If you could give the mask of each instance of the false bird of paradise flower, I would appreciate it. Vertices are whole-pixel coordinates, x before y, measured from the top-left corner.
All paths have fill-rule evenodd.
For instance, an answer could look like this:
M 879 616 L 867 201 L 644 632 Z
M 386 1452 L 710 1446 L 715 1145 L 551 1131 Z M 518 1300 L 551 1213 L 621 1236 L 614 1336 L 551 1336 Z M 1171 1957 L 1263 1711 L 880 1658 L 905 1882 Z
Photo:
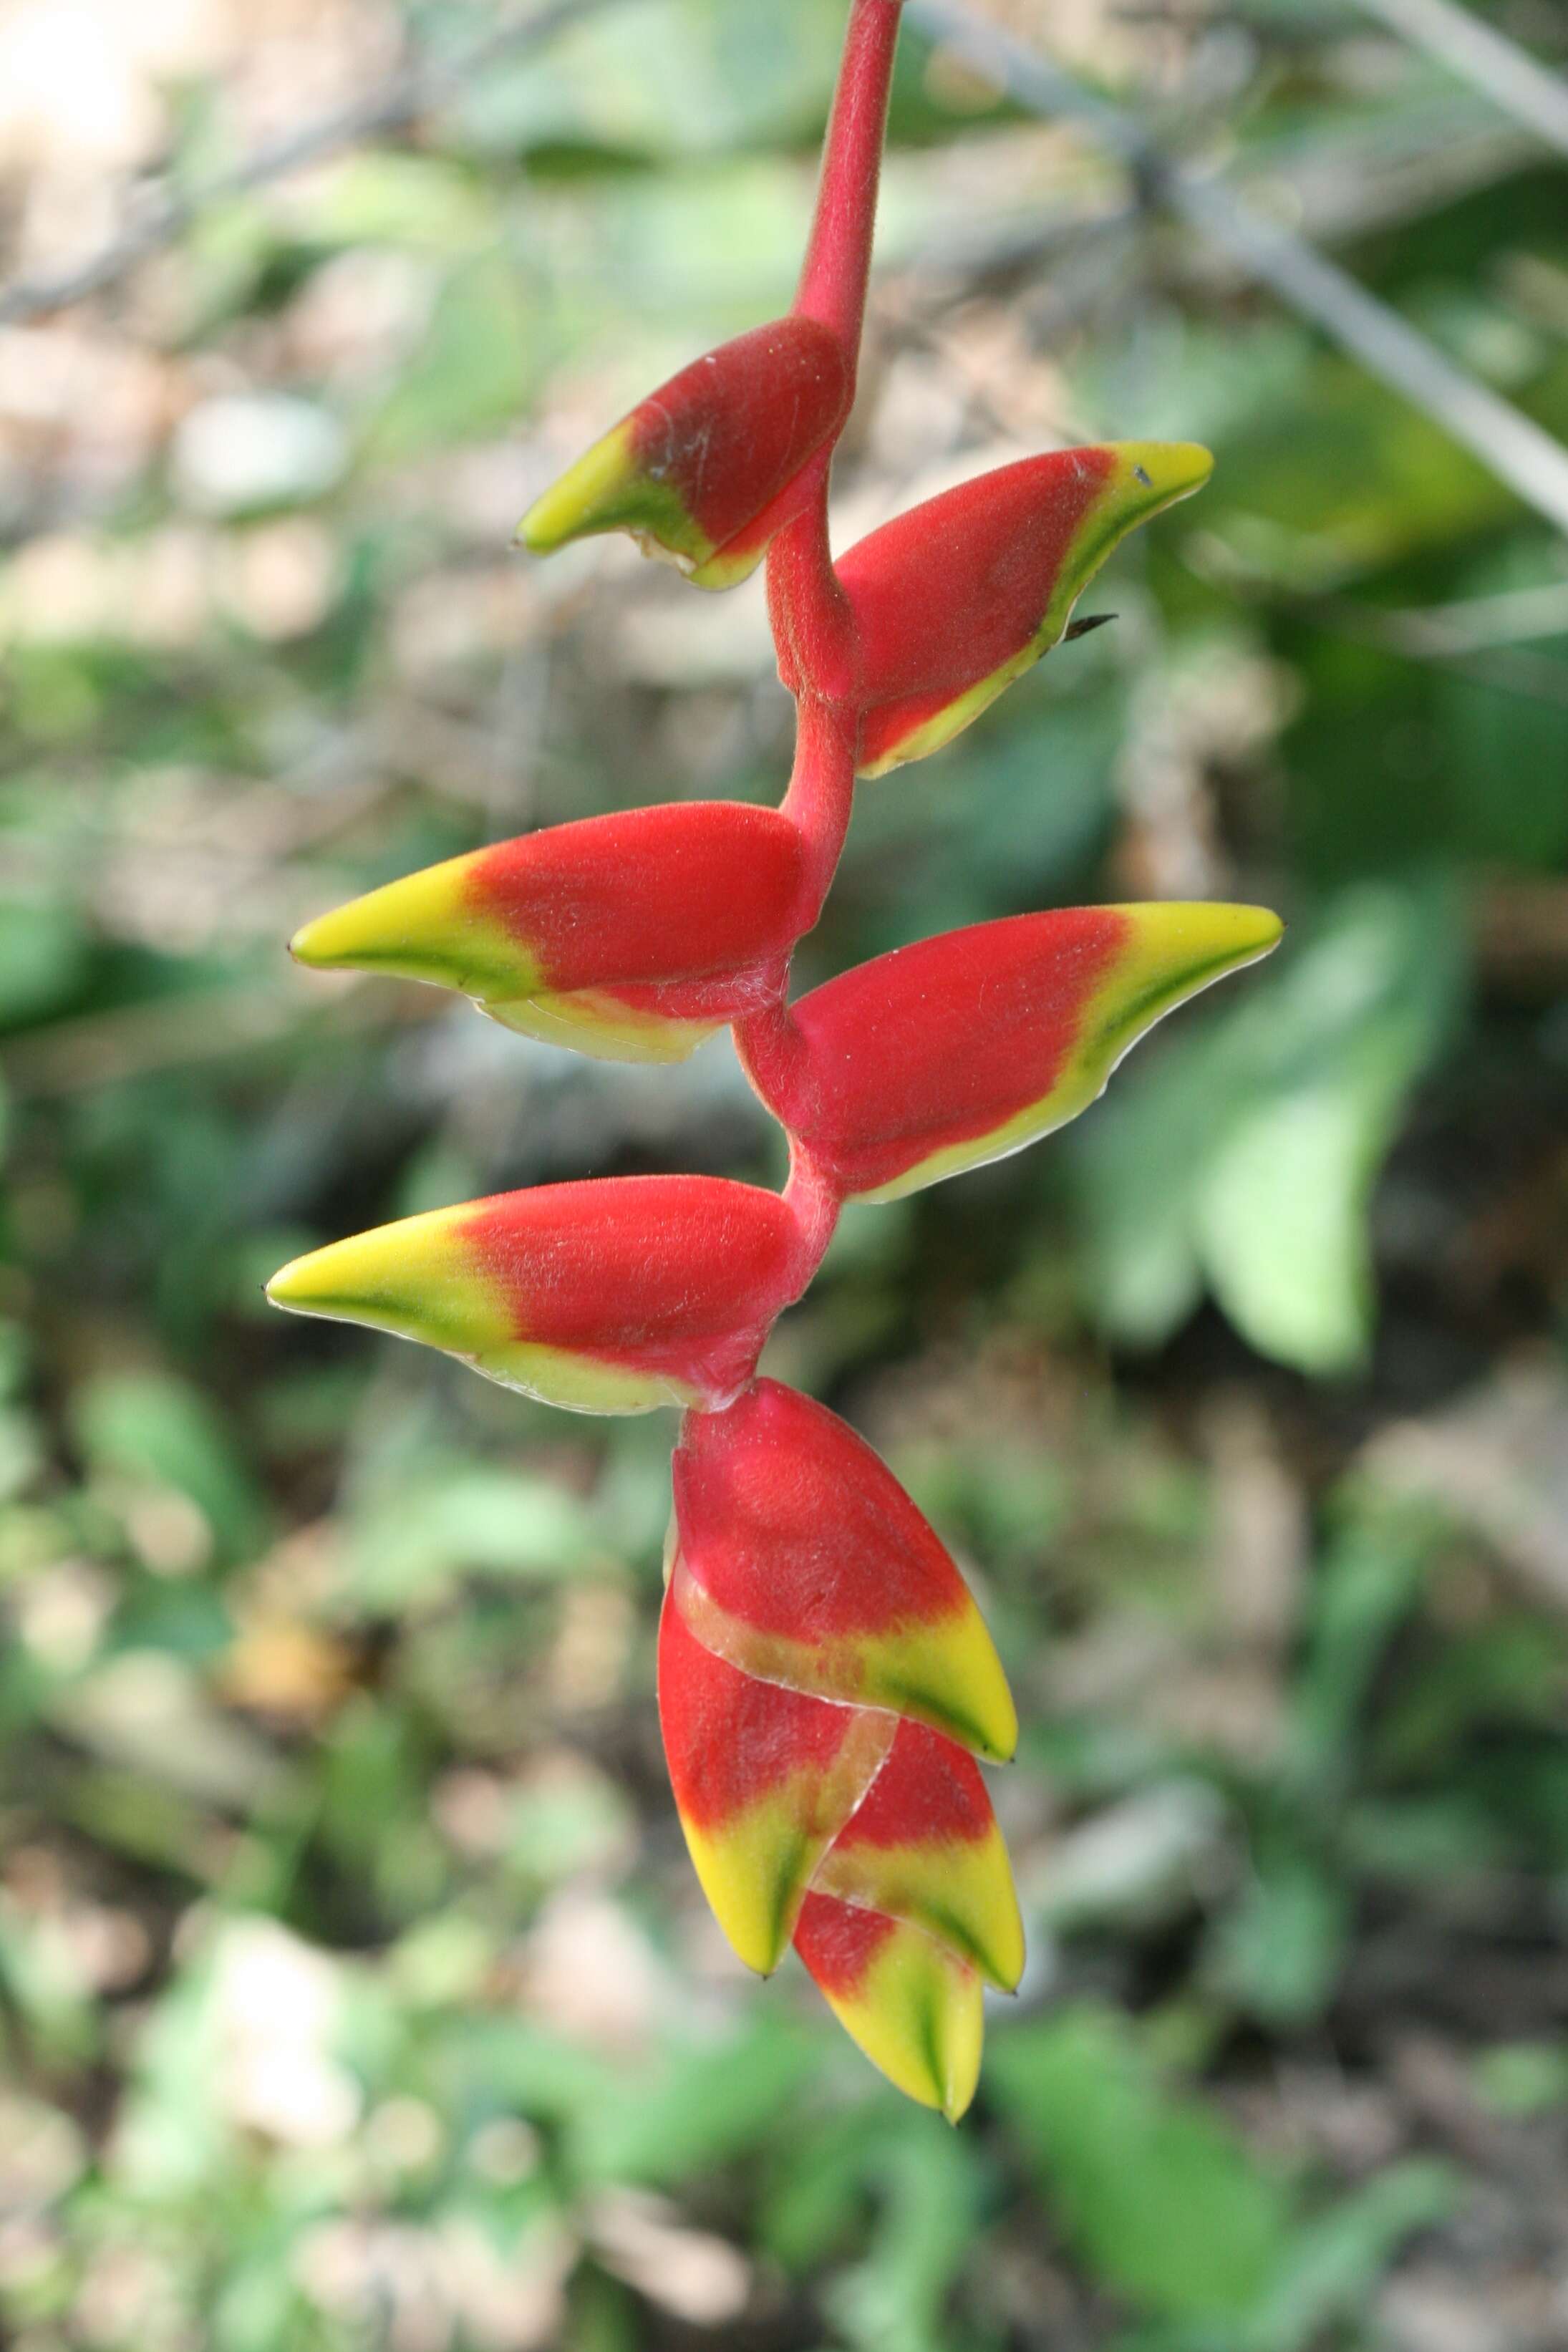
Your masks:
M 1074 604 L 1117 541 L 1207 478 L 1208 453 L 1187 444 L 1121 443 L 1052 453 L 1002 468 L 912 509 L 832 560 L 826 503 L 832 457 L 853 401 L 900 0 L 853 0 L 807 256 L 792 312 L 698 360 L 641 403 L 534 504 L 519 534 L 536 555 L 589 533 L 626 530 L 710 591 L 734 586 L 764 561 L 779 673 L 797 705 L 796 760 L 780 808 L 703 802 L 590 818 L 485 849 L 393 883 L 305 926 L 292 946 L 306 964 L 374 969 L 458 990 L 505 1025 L 605 1058 L 675 1061 L 728 1024 L 750 1080 L 791 1141 L 784 1192 L 681 1174 L 550 1185 L 405 1220 L 296 1259 L 268 1286 L 280 1307 L 361 1322 L 446 1349 L 494 1380 L 564 1407 L 601 1412 L 681 1410 L 658 1664 L 660 1721 L 677 1807 L 701 1887 L 740 1960 L 765 1975 L 792 1945 L 849 2034 L 900 2089 L 956 2120 L 973 2097 L 981 2057 L 983 1986 L 1016 1987 L 1025 1946 L 1010 1868 L 979 1766 L 1010 1757 L 1017 1724 L 1002 1666 L 972 1595 L 938 1537 L 878 1457 L 838 1417 L 756 1371 L 772 1323 L 813 1279 L 846 1200 L 888 1200 L 1023 1147 L 1090 1105 L 1123 1054 L 1165 1013 L 1275 946 L 1279 919 L 1251 906 L 1152 904 L 1058 910 L 983 924 L 899 949 L 790 1003 L 792 951 L 817 919 L 840 855 L 856 783 L 940 750 L 1047 651 L 1083 630 Z

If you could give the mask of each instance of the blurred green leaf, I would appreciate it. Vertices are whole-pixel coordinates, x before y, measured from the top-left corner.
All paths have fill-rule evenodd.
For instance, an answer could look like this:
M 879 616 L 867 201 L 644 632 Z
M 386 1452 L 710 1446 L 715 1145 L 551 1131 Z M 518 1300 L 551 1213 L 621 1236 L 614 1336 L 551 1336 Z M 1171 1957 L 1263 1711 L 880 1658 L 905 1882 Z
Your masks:
M 1354 2326 L 1364 2311 L 1368 2295 L 1409 2237 L 1447 2219 L 1461 2200 L 1461 2182 L 1449 2166 L 1436 2161 L 1415 2159 L 1390 2166 L 1324 2212 L 1297 2227 L 1279 2277 L 1247 2341 L 1249 2352 L 1307 2352 L 1334 2323 Z
M 481 181 L 455 163 L 435 154 L 362 150 L 341 158 L 321 179 L 310 198 L 309 215 L 313 231 L 320 238 L 351 248 L 385 245 L 405 247 L 415 253 L 467 257 L 494 237 L 499 210 Z
M 942 2316 L 946 2298 L 973 2251 L 980 2218 L 982 2183 L 979 2170 L 964 2144 L 932 2118 L 915 2116 L 901 2120 L 889 2135 L 869 2184 L 880 2205 L 865 2259 L 839 2274 L 826 2296 L 827 2309 L 856 2352 L 945 2352 L 952 2340 Z
M 484 432 L 518 415 L 531 394 L 541 363 L 539 323 L 516 266 L 501 252 L 464 259 L 452 270 L 438 294 L 423 342 L 399 377 L 374 423 L 371 453 L 383 465 Z M 516 519 L 496 516 L 497 541 L 506 537 Z
M 625 2095 L 579 2116 L 574 2139 L 574 2165 L 589 2179 L 624 2179 L 658 2184 L 677 2184 L 700 2177 L 763 2143 L 782 2128 L 814 2071 L 816 2045 L 786 2014 L 758 2005 L 740 2030 L 708 2048 L 669 2051 L 657 2069 L 638 2082 L 624 2084 Z
M 64 903 L 11 898 L 0 904 L 0 1027 L 17 1028 L 44 1018 L 68 1003 L 81 983 L 89 965 L 88 943 L 71 909 Z
M 190 1384 L 171 1374 L 149 1370 L 134 1373 L 105 1374 L 85 1384 L 75 1398 L 74 1413 L 80 1443 L 93 1464 L 129 1477 L 165 1486 L 188 1498 L 204 1516 L 218 1559 L 228 1562 L 251 1555 L 264 1538 L 268 1513 L 222 1418 Z
M 1277 2282 L 1289 2246 L 1293 2206 L 1288 2190 L 1210 2107 L 1170 2091 L 1152 2069 L 1131 2028 L 1112 2011 L 1080 2004 L 1059 2011 L 1048 2021 L 996 2036 L 989 2070 L 993 2093 L 1038 2176 L 1041 2190 L 1074 2250 L 1101 2282 L 1152 2313 L 1180 2319 L 1247 2319 Z
M 1367 887 L 1336 903 L 1300 948 L 1289 938 L 1275 966 L 1230 1011 L 1143 1070 L 1125 1076 L 1079 1148 L 1083 1201 L 1096 1247 L 1095 1314 L 1117 1333 L 1148 1342 L 1163 1335 L 1194 1303 L 1204 1273 L 1232 1319 L 1260 1351 L 1319 1374 L 1348 1371 L 1364 1357 L 1373 1314 L 1368 1219 L 1372 1187 L 1412 1087 L 1436 1050 L 1454 1014 L 1459 967 L 1457 913 L 1442 889 Z
M 353 1517 L 352 1591 L 361 1607 L 395 1611 L 438 1596 L 467 1572 L 534 1580 L 566 1576 L 582 1567 L 594 1551 L 594 1527 L 588 1512 L 558 1482 L 492 1468 L 429 1463 L 416 1480 L 375 1487 L 356 1508 Z
M 1477 2055 L 1472 2073 L 1480 2097 L 1500 2116 L 1527 2119 L 1568 2106 L 1568 2042 L 1502 2042 Z
M 798 133 L 826 110 L 842 29 L 835 0 L 796 0 L 791 9 L 738 19 L 716 0 L 644 0 L 575 28 L 542 55 L 502 63 L 464 95 L 458 116 L 465 135 L 490 151 L 573 147 L 653 158 L 759 142 L 772 133 Z
M 1386 1646 L 1421 1593 L 1433 1558 L 1434 1527 L 1427 1515 L 1352 1494 L 1343 1498 L 1329 1549 L 1312 1587 L 1303 1660 L 1293 1690 L 1293 1717 L 1285 1769 L 1294 1786 L 1331 1791 L 1341 1789 L 1354 1776 L 1363 1736 L 1361 1718 Z
M 1347 1945 L 1350 1924 L 1350 1895 L 1330 1870 L 1302 1854 L 1265 1854 L 1237 1905 L 1225 1917 L 1213 1940 L 1214 1976 L 1219 1989 L 1251 2015 L 1278 2031 L 1296 2029 L 1320 2015 L 1332 1993 Z
M 1451 1016 L 1457 974 L 1457 912 L 1439 892 L 1353 898 L 1301 952 L 1286 962 L 1284 978 L 1244 1007 L 1237 1022 L 1259 1056 L 1261 1086 L 1251 1102 L 1238 1105 L 1203 1181 L 1197 1213 L 1199 1252 L 1222 1305 L 1259 1349 L 1313 1372 L 1342 1370 L 1361 1359 L 1370 1340 L 1373 1307 L 1367 1218 L 1373 1181 L 1394 1134 L 1411 1086 L 1432 1058 Z

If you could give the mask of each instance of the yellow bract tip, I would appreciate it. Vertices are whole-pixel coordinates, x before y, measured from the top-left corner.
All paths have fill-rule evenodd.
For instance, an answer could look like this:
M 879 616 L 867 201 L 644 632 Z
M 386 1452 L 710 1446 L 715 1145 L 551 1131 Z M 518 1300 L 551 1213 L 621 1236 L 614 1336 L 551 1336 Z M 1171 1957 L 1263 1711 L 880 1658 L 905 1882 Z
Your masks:
M 594 530 L 596 512 L 623 496 L 637 470 L 625 427 L 616 427 L 596 443 L 533 503 L 519 526 L 518 540 L 537 554 L 549 554 L 582 532 Z
M 1141 515 L 1156 510 L 1199 489 L 1210 478 L 1215 461 L 1210 451 L 1197 444 L 1137 441 L 1114 444 L 1118 463 L 1118 488 Z
M 982 1986 L 978 1975 L 919 1928 L 900 1923 L 875 1956 L 862 1981 L 851 1990 L 838 1991 L 826 1983 L 819 1987 L 837 2018 L 871 2063 L 903 2094 L 956 2123 L 971 2105 L 978 2080 L 984 2033 Z
M 1269 953 L 1283 935 L 1284 924 L 1273 910 L 1246 904 L 1170 901 L 1125 906 L 1118 909 L 1135 925 L 1139 946 L 1128 961 L 1138 977 L 1178 971 L 1198 982 L 1205 975 L 1216 976 Z
M 371 891 L 306 923 L 289 941 L 290 953 L 308 967 L 375 970 L 459 988 L 505 964 L 509 981 L 522 987 L 535 984 L 536 970 L 525 949 L 510 941 L 502 927 L 471 906 L 468 887 L 473 855 L 444 862 Z
M 532 552 L 545 556 L 576 538 L 621 528 L 639 529 L 652 533 L 663 546 L 693 561 L 701 561 L 713 551 L 685 517 L 673 492 L 647 473 L 637 459 L 630 421 L 623 421 L 597 442 L 533 503 L 518 529 L 517 539 Z
M 326 1245 L 290 1261 L 266 1286 L 270 1302 L 291 1311 L 359 1323 L 430 1344 L 474 1354 L 512 1335 L 505 1297 L 479 1274 L 462 1232 L 461 1211 L 443 1210 L 419 1215 Z

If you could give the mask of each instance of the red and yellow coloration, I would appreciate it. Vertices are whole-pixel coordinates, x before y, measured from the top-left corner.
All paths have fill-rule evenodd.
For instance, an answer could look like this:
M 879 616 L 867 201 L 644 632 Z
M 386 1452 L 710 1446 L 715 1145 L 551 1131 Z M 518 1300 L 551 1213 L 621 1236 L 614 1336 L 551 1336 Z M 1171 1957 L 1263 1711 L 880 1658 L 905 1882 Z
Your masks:
M 1202 487 L 1212 468 L 1212 457 L 1195 445 L 1136 442 L 1054 452 L 985 474 L 900 516 L 851 548 L 836 567 L 853 614 L 859 659 L 860 774 L 873 777 L 942 748 L 1062 638 L 1079 593 L 1128 531 Z
M 701 803 L 588 820 L 458 858 L 372 893 L 304 928 L 293 946 L 303 962 L 371 967 L 462 990 L 506 1025 L 605 1057 L 675 1060 L 729 1021 L 754 1087 L 791 1136 L 791 1181 L 783 1197 L 715 1179 L 675 1176 L 555 1185 L 409 1219 L 296 1259 L 268 1286 L 279 1306 L 377 1327 L 447 1349 L 493 1379 L 560 1404 L 600 1412 L 684 1406 L 659 1654 L 659 1708 L 676 1802 L 702 1887 L 740 1958 L 765 1972 L 793 1944 L 847 2031 L 901 2090 L 956 2119 L 973 2096 L 981 2051 L 983 1980 L 1011 1989 L 1024 1965 L 1022 1931 L 1006 1855 L 975 1760 L 1010 1755 L 1017 1723 L 995 1649 L 950 1555 L 887 1468 L 834 1414 L 754 1372 L 771 1323 L 812 1277 L 845 1198 L 889 1198 L 1017 1148 L 1083 1109 L 1127 1047 L 1170 1007 L 1275 944 L 1277 919 L 1248 907 L 1108 907 L 990 922 L 879 958 L 787 1007 L 792 948 L 817 919 L 847 827 L 855 782 L 942 746 L 1067 632 L 1075 598 L 1121 537 L 1207 478 L 1208 455 L 1188 445 L 1119 444 L 1034 458 L 965 485 L 884 527 L 833 565 L 826 528 L 830 462 L 853 396 L 900 0 L 853 0 L 809 246 L 792 315 L 721 347 L 643 402 L 534 505 L 521 535 L 540 554 L 582 535 L 625 528 L 709 588 L 741 581 L 768 551 L 769 614 L 782 677 L 797 701 L 796 761 L 782 810 Z
M 1015 1990 L 1024 1969 L 1024 1935 L 1005 1846 L 978 1768 L 965 1749 L 921 1724 L 901 1721 L 890 1751 L 864 1799 L 836 1839 L 814 1881 L 815 1891 L 917 1927 L 959 1956 L 1001 1990 Z
M 307 924 L 290 943 L 296 959 L 310 966 L 373 969 L 461 991 L 506 1027 L 601 1058 L 657 1062 L 681 1060 L 718 1027 L 778 999 L 795 941 L 816 919 L 800 829 L 781 812 L 734 803 L 692 803 L 589 818 L 460 856 L 385 886 Z
M 777 1382 L 762 1380 L 723 1414 L 689 1417 L 672 1464 L 675 1513 L 670 1582 L 692 1630 L 710 1650 L 752 1675 L 822 1698 L 875 1706 L 912 1717 L 998 1761 L 1010 1757 L 1017 1741 L 1016 1716 L 993 1644 L 961 1575 L 928 1522 L 870 1447 L 832 1412 Z
M 271 1301 L 294 1311 L 368 1325 L 443 1349 L 499 1382 L 553 1403 L 593 1412 L 638 1412 L 664 1404 L 722 1408 L 747 1385 L 767 1330 L 784 1305 L 798 1295 L 812 1269 L 795 1216 L 779 1195 L 719 1178 L 669 1175 L 550 1185 L 416 1216 L 321 1248 L 289 1263 L 268 1285 Z
M 834 1414 L 773 1381 L 760 1381 L 725 1412 L 689 1416 L 676 1457 L 675 1506 L 659 1648 L 660 1711 L 671 1781 L 694 1866 L 717 1919 L 745 1964 L 770 1972 L 792 1938 L 849 2032 L 910 2095 L 956 2116 L 971 2095 L 978 2057 L 980 1978 L 1011 1990 L 1023 1969 L 1023 1935 L 1007 1858 L 972 1749 L 1009 1754 L 1016 1723 L 996 1654 L 951 1558 L 878 1456 Z
M 838 2021 L 870 2060 L 898 2089 L 920 2104 L 936 2107 L 952 2122 L 958 2122 L 972 2101 L 978 2078 L 984 2031 L 982 1983 L 975 1970 L 919 1927 L 814 1893 L 805 1902 L 795 1938 L 796 1950 Z
M 720 590 L 737 584 L 757 568 L 773 535 L 798 512 L 812 490 L 802 471 L 842 425 L 852 394 L 852 371 L 839 338 L 817 320 L 792 316 L 744 334 L 695 362 L 645 399 L 536 502 L 521 526 L 520 538 L 535 554 L 546 554 L 580 537 L 625 529 L 652 552 L 670 559 L 699 586 Z
M 1162 903 L 1056 911 L 977 925 L 894 950 L 831 981 L 793 1007 L 756 1017 L 736 1031 L 742 1061 L 762 1098 L 839 1197 L 889 1200 L 1013 1151 L 1073 1118 L 1100 1095 L 1121 1057 L 1166 1013 L 1231 971 L 1268 954 L 1282 933 L 1278 918 L 1262 908 L 1205 903 Z
M 686 1840 L 704 1894 L 739 1958 L 761 1974 L 772 1973 L 789 1946 L 802 1901 L 829 1847 L 865 1798 L 893 1744 L 899 1723 L 890 1715 L 827 1703 L 747 1675 L 709 1652 L 689 1628 L 674 1585 L 667 1592 L 660 1621 L 658 1661 L 659 1699 L 667 1763 Z

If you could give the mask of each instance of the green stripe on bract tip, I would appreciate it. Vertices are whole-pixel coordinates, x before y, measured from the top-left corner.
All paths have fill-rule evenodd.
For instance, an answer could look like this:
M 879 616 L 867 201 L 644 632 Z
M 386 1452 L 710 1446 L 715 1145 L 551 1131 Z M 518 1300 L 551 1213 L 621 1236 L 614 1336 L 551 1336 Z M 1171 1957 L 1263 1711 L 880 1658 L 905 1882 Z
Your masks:
M 545 555 L 579 538 L 626 529 L 688 570 L 704 565 L 716 551 L 672 488 L 649 474 L 637 457 L 630 421 L 617 426 L 581 457 L 531 506 L 516 536 L 535 554 Z

